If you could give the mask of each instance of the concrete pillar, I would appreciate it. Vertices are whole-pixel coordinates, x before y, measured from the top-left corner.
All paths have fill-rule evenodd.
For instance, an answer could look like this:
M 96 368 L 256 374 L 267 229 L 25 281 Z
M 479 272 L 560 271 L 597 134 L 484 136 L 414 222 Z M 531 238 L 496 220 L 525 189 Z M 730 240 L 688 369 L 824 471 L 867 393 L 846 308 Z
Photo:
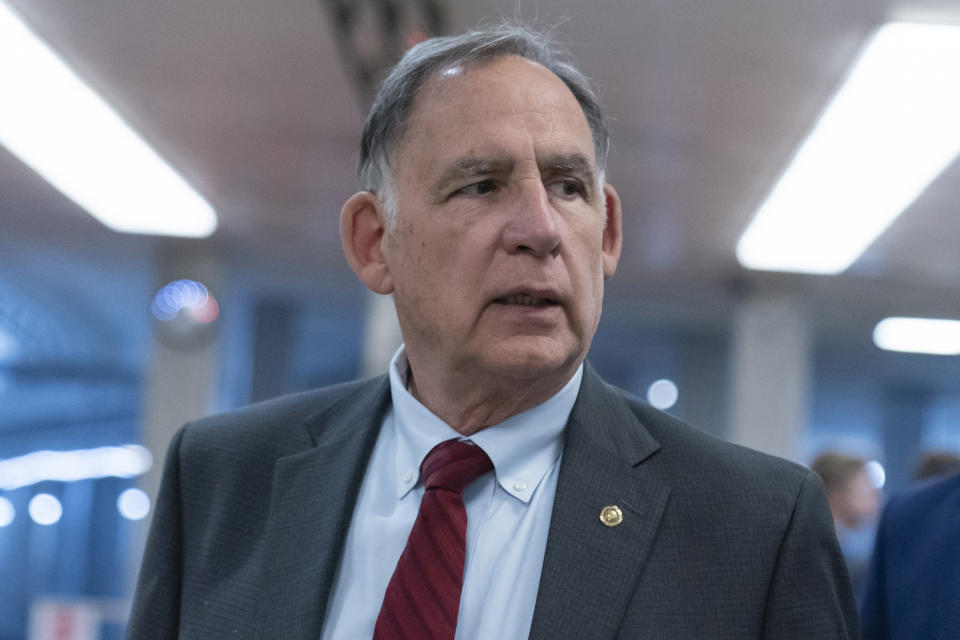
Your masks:
M 192 334 L 173 333 L 153 319 L 152 354 L 145 378 L 145 392 L 142 426 L 143 442 L 154 457 L 153 467 L 141 480 L 140 485 L 154 504 L 160 482 L 166 449 L 175 432 L 185 423 L 208 414 L 215 408 L 219 343 L 216 323 L 205 330 Z M 221 264 L 214 251 L 203 241 L 165 240 L 159 248 L 154 293 L 170 281 L 189 279 L 201 282 L 215 295 L 221 284 Z M 142 526 L 133 528 L 131 541 L 132 571 L 138 571 L 145 541 L 147 518 L 139 522 Z M 230 309 L 221 309 L 220 313 L 229 313 Z
M 402 342 L 402 338 L 392 297 L 378 294 L 367 291 L 367 311 L 364 335 L 363 356 L 361 371 L 363 377 L 373 376 L 386 372 L 391 358 Z
M 735 313 L 731 352 L 731 420 L 729 433 L 732 441 L 755 449 L 797 461 L 801 458 L 800 444 L 802 432 L 805 427 L 810 389 L 811 351 L 811 332 L 809 318 L 802 304 L 792 297 L 779 294 L 755 294 L 745 299 Z

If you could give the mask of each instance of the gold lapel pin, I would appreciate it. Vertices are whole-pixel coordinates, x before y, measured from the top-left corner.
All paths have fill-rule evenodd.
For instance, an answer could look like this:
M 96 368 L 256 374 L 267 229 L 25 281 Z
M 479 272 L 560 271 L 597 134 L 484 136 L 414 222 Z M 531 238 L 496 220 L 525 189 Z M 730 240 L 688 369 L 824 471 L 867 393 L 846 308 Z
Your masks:
M 614 505 L 609 505 L 603 507 L 600 513 L 600 520 L 606 527 L 614 527 L 622 523 L 623 517 L 622 512 L 618 506 Z

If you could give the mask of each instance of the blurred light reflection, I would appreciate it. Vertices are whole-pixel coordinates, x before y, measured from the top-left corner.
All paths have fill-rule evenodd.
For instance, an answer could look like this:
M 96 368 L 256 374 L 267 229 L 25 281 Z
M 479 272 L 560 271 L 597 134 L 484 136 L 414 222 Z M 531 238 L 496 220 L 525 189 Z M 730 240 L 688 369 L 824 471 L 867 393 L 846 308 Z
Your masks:
M 201 323 L 209 323 L 215 321 L 219 314 L 219 305 L 203 284 L 194 280 L 182 279 L 168 283 L 157 292 L 151 305 L 151 311 L 158 320 L 165 322 L 172 321 L 182 309 L 188 312 L 190 318 Z
M 886 479 L 886 473 L 884 468 L 877 460 L 870 460 L 865 466 L 867 473 L 870 478 L 872 486 L 876 489 L 881 489 L 884 487 Z
M 140 520 L 148 515 L 150 508 L 150 502 L 149 498 L 145 492 L 136 488 L 131 488 L 122 492 L 118 498 L 117 503 L 118 510 L 123 517 L 129 520 Z
M 28 510 L 32 520 L 38 524 L 45 526 L 54 524 L 60 520 L 63 511 L 60 501 L 51 494 L 41 493 L 33 497 L 29 504 Z
M 0 362 L 4 361 L 11 360 L 19 353 L 19 342 L 10 332 L 2 327 L 0 327 Z
M 660 379 L 651 384 L 647 392 L 647 400 L 653 407 L 663 410 L 669 409 L 675 405 L 678 399 L 679 393 L 677 385 L 672 381 L 668 379 Z

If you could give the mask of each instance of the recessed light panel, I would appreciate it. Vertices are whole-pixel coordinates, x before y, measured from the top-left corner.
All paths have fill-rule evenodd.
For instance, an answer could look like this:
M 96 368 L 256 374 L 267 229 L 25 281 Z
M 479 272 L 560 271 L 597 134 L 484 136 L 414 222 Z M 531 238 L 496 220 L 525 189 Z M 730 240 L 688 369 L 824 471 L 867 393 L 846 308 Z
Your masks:
M 67 197 L 111 229 L 122 232 L 193 237 L 208 237 L 216 229 L 217 217 L 212 207 L 93 91 L 4 4 L 0 3 L 0 143 Z
M 845 83 L 827 107 L 738 242 L 737 257 L 743 266 L 753 269 L 835 275 L 847 269 L 886 228 L 917 198 L 960 152 L 960 27 L 933 24 L 889 23 L 874 35 L 853 67 Z
M 960 355 L 960 320 L 899 317 L 890 317 L 877 324 L 873 333 L 874 343 L 881 349 L 894 351 L 940 355 Z

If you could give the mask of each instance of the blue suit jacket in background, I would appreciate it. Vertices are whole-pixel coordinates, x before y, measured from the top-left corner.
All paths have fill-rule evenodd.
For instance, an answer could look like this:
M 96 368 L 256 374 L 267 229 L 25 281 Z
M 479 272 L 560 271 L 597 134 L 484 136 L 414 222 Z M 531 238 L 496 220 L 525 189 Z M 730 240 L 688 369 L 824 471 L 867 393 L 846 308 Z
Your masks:
M 862 628 L 864 640 L 896 640 L 901 639 L 960 640 L 960 474 L 945 480 L 926 485 L 891 500 L 885 510 L 879 526 L 870 578 L 862 613 Z

